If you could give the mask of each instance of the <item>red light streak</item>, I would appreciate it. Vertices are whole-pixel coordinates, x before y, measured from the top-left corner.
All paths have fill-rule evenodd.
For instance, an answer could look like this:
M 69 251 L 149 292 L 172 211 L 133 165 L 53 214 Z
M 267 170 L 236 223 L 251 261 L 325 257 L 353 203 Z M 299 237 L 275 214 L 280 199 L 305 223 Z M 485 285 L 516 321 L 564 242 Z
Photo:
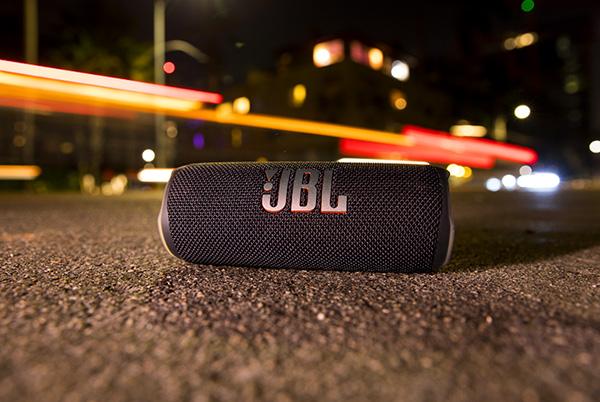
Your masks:
M 66 70 L 4 60 L 0 60 L 0 71 L 40 78 L 50 79 L 73 83 L 90 85 L 133 92 L 177 98 L 196 101 L 217 104 L 222 102 L 222 95 L 217 93 L 208 92 L 176 87 L 155 84 L 99 75 Z
M 373 142 L 344 139 L 340 140 L 340 153 L 347 155 L 388 159 L 411 159 L 424 160 L 435 163 L 456 163 L 478 168 L 490 168 L 494 166 L 496 159 L 525 164 L 534 164 L 538 158 L 537 152 L 529 148 L 510 144 L 502 143 L 486 139 L 462 138 L 453 137 L 447 133 L 415 126 L 404 126 L 403 134 L 412 141 L 412 146 L 377 143 Z
M 428 146 L 405 146 L 389 144 L 385 144 L 356 140 L 342 139 L 339 146 L 341 154 L 347 155 L 385 159 L 396 159 L 423 160 L 435 163 L 456 163 L 478 168 L 493 168 L 495 159 L 487 155 L 471 154 L 461 154 L 453 153 L 438 147 Z
M 532 149 L 521 146 L 503 143 L 487 139 L 463 138 L 457 138 L 443 132 L 415 126 L 405 126 L 402 133 L 415 140 L 415 147 L 423 146 L 439 148 L 458 155 L 485 155 L 490 157 L 523 164 L 535 164 L 538 159 L 537 153 Z

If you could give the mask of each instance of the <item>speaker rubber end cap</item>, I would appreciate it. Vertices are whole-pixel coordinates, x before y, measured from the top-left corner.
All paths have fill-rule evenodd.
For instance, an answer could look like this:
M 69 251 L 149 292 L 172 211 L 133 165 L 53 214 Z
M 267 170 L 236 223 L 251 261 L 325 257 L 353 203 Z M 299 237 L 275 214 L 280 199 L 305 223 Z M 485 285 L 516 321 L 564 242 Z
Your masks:
M 176 253 L 174 249 L 174 245 L 170 230 L 168 211 L 167 204 L 167 200 L 169 191 L 169 185 L 176 171 L 174 171 L 169 181 L 165 187 L 162 201 L 157 223 L 158 227 L 159 234 L 161 241 L 165 248 L 172 257 L 180 258 Z

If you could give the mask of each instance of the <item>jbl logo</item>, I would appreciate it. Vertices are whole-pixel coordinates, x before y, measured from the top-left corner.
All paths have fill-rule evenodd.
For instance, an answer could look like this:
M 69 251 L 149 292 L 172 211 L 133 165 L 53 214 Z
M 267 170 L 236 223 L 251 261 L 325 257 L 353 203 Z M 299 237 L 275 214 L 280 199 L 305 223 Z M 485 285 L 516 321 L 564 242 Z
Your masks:
M 291 205 L 291 212 L 298 213 L 307 213 L 313 211 L 317 205 L 317 190 L 316 186 L 319 180 L 321 172 L 315 169 L 296 169 L 294 176 Z M 262 197 L 262 206 L 267 212 L 276 213 L 283 210 L 287 202 L 287 191 L 290 178 L 292 174 L 292 170 L 288 169 L 284 169 L 281 174 L 278 186 L 277 200 L 275 205 L 272 204 L 272 199 L 275 192 L 273 191 L 274 185 L 272 180 L 277 170 L 269 168 L 266 172 L 267 181 L 262 188 L 266 192 Z M 327 214 L 343 214 L 347 213 L 347 196 L 343 195 L 338 196 L 334 206 L 331 205 L 332 170 L 324 170 L 323 175 L 320 211 Z

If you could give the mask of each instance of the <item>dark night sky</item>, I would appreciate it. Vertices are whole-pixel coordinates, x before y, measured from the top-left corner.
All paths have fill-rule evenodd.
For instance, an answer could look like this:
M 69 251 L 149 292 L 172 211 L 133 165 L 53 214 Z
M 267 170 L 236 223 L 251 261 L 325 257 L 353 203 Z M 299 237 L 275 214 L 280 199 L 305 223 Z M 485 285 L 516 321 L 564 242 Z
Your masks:
M 571 2 L 568 8 L 562 0 L 538 1 L 535 13 L 524 15 L 519 9 L 520 0 L 484 1 L 426 1 L 362 2 L 305 0 L 301 1 L 251 0 L 169 0 L 167 10 L 167 39 L 182 39 L 190 42 L 211 56 L 227 74 L 233 74 L 239 81 L 250 68 L 273 68 L 275 52 L 286 47 L 305 44 L 320 37 L 350 32 L 371 40 L 385 42 L 422 60 L 454 63 L 470 56 L 470 45 L 496 41 L 511 28 L 522 31 L 541 20 L 560 19 L 571 13 L 583 13 L 594 2 L 586 1 Z M 40 2 L 40 43 L 42 64 L 52 50 L 75 38 L 82 31 L 100 39 L 108 47 L 122 36 L 133 36 L 150 46 L 152 41 L 152 0 L 119 1 L 115 0 L 54 0 Z M 19 59 L 22 55 L 22 0 L 11 0 L 0 3 L 0 33 L 4 39 L 0 52 L 1 57 Z M 244 43 L 244 47 L 235 47 L 236 42 Z
M 169 0 L 167 11 L 167 39 L 182 39 L 190 42 L 222 62 L 223 67 L 238 76 L 252 67 L 268 68 L 272 66 L 274 54 L 283 47 L 304 44 L 321 36 L 351 32 L 373 40 L 386 42 L 420 58 L 448 58 L 458 54 L 456 25 L 465 22 L 484 33 L 489 30 L 487 16 L 483 22 L 480 15 L 492 15 L 494 20 L 508 19 L 513 14 L 518 14 L 518 1 L 503 1 L 482 8 L 481 4 L 474 8 L 463 2 L 378 2 L 369 7 L 368 2 L 329 1 L 217 0 Z M 41 61 L 51 49 L 71 40 L 80 32 L 86 31 L 97 37 L 105 37 L 107 44 L 125 35 L 135 37 L 150 44 L 152 40 L 152 0 L 133 0 L 126 2 L 111 0 L 98 1 L 55 0 L 40 2 Z M 21 0 L 13 0 L 0 4 L 0 13 L 3 23 L 1 29 L 4 45 L 0 50 L 5 58 L 21 58 L 22 4 Z M 235 42 L 243 42 L 241 49 L 235 46 Z
M 305 44 L 322 36 L 350 32 L 375 40 L 379 40 L 395 45 L 413 55 L 433 57 L 447 55 L 455 45 L 453 35 L 449 35 L 456 16 L 456 9 L 445 1 L 432 8 L 430 4 L 412 3 L 407 7 L 399 6 L 397 2 L 381 3 L 376 7 L 366 8 L 364 3 L 309 1 L 283 1 L 261 0 L 254 1 L 224 0 L 173 0 L 168 3 L 167 14 L 167 39 L 183 39 L 189 41 L 207 53 L 221 60 L 225 69 L 241 79 L 244 72 L 253 67 L 272 68 L 276 51 L 291 46 Z M 149 1 L 136 1 L 127 4 L 132 15 L 138 14 L 138 20 L 152 21 L 151 5 Z M 141 23 L 138 32 L 145 38 L 152 38 L 151 23 Z M 241 42 L 245 45 L 240 48 L 235 46 L 236 42 Z

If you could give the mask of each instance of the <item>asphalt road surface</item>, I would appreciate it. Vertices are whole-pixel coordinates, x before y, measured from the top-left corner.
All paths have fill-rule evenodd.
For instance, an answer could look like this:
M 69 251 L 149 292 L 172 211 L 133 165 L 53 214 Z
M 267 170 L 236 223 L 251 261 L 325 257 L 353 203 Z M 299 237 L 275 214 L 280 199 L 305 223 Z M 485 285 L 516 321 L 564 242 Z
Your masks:
M 59 195 L 40 196 L 0 195 L 0 401 L 160 400 L 225 401 L 355 400 L 580 402 L 600 400 L 600 193 L 574 191 L 551 194 L 497 193 L 457 193 L 453 198 L 457 234 L 453 260 L 441 273 L 415 275 L 383 273 L 314 272 L 190 265 L 173 258 L 161 247 L 155 223 L 160 201 L 157 193 L 114 198 Z

